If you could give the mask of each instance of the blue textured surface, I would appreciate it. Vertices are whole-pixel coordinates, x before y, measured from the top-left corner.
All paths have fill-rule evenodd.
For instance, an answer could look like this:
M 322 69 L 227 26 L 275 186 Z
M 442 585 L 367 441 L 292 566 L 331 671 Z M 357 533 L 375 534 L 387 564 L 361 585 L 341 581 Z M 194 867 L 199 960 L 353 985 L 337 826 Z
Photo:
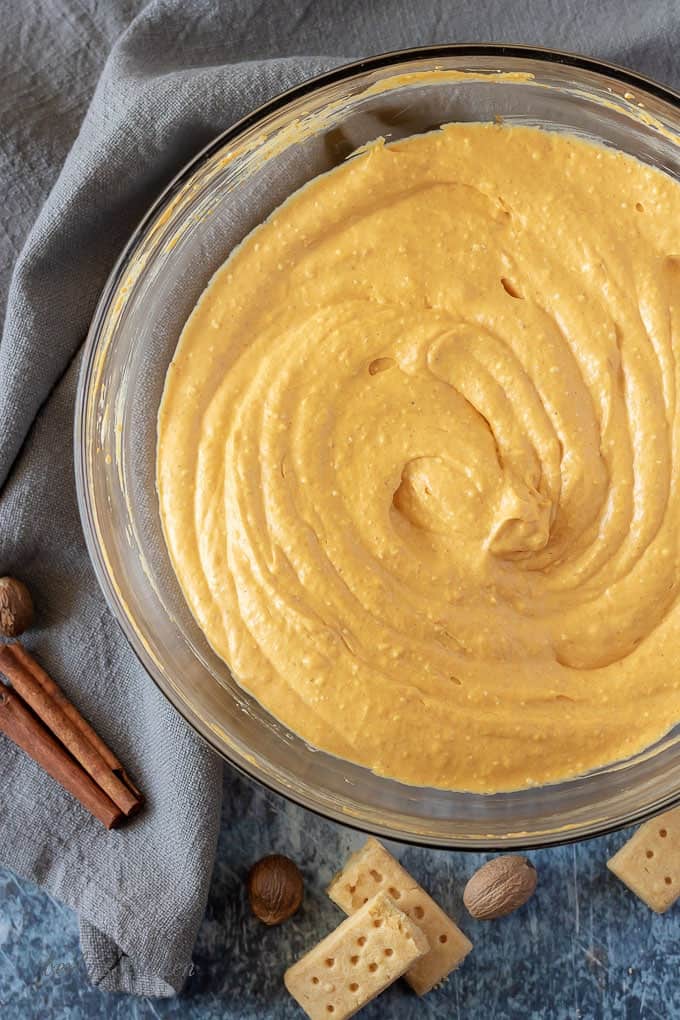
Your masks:
M 5 1020 L 182 1017 L 186 1020 L 287 1020 L 304 1016 L 283 989 L 281 977 L 286 966 L 341 921 L 341 915 L 322 890 L 350 851 L 362 843 L 363 837 L 294 806 L 227 769 L 221 838 L 208 908 L 194 955 L 194 971 L 182 996 L 174 1000 L 136 999 L 103 993 L 89 985 L 79 953 L 76 916 L 39 890 L 0 870 L 0 1017 Z M 446 986 L 419 1000 L 400 982 L 361 1014 L 366 1020 L 454 1018 L 517 1018 L 523 1020 L 680 1018 L 680 908 L 660 917 L 653 914 L 608 872 L 604 862 L 628 835 L 621 833 L 582 844 L 530 854 L 539 870 L 539 889 L 525 909 L 497 922 L 475 922 L 466 915 L 460 899 L 465 880 L 485 857 L 388 845 L 458 921 L 476 945 L 473 952 Z M 279 928 L 266 929 L 249 915 L 243 881 L 251 862 L 270 851 L 286 853 L 299 862 L 306 879 L 305 905 L 293 919 Z

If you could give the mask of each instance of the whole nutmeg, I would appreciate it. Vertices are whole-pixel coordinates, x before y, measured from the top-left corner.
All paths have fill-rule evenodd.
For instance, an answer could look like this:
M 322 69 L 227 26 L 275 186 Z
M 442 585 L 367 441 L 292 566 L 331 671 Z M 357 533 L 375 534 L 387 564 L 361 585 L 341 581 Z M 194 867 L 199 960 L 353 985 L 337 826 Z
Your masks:
M 8 577 L 1 577 L 0 582 L 0 633 L 7 637 L 16 637 L 25 631 L 33 623 L 33 605 L 31 596 L 25 584 L 16 578 Z
M 248 892 L 251 909 L 255 916 L 268 925 L 276 925 L 288 919 L 297 911 L 302 901 L 303 893 L 303 880 L 299 870 L 293 861 L 283 855 L 276 854 L 266 856 L 253 865 L 248 876 Z
M 522 856 L 508 855 L 491 859 L 475 872 L 466 885 L 463 898 L 465 906 L 473 917 L 480 919 L 496 919 L 511 913 L 527 902 L 535 890 L 537 882 L 537 872 L 532 863 Z

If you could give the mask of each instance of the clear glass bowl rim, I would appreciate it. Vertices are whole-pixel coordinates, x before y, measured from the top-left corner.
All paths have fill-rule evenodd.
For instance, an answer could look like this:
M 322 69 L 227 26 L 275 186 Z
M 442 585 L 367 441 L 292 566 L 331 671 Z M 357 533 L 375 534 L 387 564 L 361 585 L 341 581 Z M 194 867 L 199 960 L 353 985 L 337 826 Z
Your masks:
M 640 89 L 680 110 L 680 92 L 618 64 L 551 48 L 499 43 L 458 43 L 416 47 L 386 52 L 349 62 L 307 79 L 256 108 L 217 136 L 191 158 L 151 204 L 122 250 L 101 292 L 84 345 L 76 397 L 74 423 L 74 465 L 77 499 L 86 546 L 98 582 L 109 608 L 138 660 L 158 689 L 203 741 L 238 771 L 294 803 L 345 826 L 364 832 L 370 827 L 355 822 L 341 811 L 320 806 L 262 775 L 255 763 L 235 760 L 211 735 L 208 727 L 201 727 L 170 694 L 158 677 L 118 597 L 98 541 L 87 477 L 86 433 L 89 386 L 102 327 L 114 296 L 149 226 L 198 169 L 223 147 L 270 115 L 325 86 L 337 84 L 357 74 L 379 70 L 411 60 L 436 60 L 451 57 L 489 57 L 525 59 L 607 76 L 627 86 Z M 409 844 L 472 852 L 523 848 L 528 849 L 564 845 L 607 834 L 644 821 L 660 812 L 680 806 L 679 789 L 649 807 L 633 812 L 612 822 L 600 821 L 576 831 L 543 833 L 540 838 L 523 841 L 485 839 L 460 845 L 399 833 L 377 824 L 369 830 Z

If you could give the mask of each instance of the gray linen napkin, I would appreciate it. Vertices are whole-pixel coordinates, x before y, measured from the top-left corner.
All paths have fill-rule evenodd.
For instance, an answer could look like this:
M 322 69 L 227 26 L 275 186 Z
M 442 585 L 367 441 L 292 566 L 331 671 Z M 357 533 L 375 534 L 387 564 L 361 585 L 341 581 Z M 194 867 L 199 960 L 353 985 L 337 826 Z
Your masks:
M 284 0 L 278 2 L 189 0 L 5 0 L 0 49 L 0 310 L 6 307 L 0 351 L 0 572 L 22 576 L 35 593 L 39 617 L 28 642 L 129 769 L 149 798 L 146 812 L 125 829 L 108 834 L 0 735 L 0 863 L 37 882 L 80 913 L 82 946 L 91 980 L 104 989 L 165 996 L 182 987 L 205 902 L 213 863 L 221 787 L 221 765 L 166 703 L 137 662 L 104 605 L 85 552 L 75 500 L 72 455 L 73 402 L 81 347 L 96 299 L 121 247 L 149 203 L 194 152 L 248 111 L 283 89 L 350 56 L 430 42 L 498 40 L 555 46 L 622 62 L 678 87 L 679 81 L 680 8 L 677 1 L 581 0 L 476 3 L 397 0 Z

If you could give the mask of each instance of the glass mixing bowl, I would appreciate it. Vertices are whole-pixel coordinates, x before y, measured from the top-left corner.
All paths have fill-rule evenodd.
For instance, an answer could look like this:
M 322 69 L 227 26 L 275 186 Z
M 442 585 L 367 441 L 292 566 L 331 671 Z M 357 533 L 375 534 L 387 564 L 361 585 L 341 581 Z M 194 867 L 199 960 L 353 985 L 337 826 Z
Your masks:
M 394 139 L 433 129 L 446 122 L 493 120 L 564 130 L 622 149 L 680 179 L 680 97 L 629 72 L 565 54 L 506 46 L 448 46 L 383 55 L 337 69 L 278 97 L 220 136 L 188 165 L 153 205 L 126 247 L 105 288 L 86 343 L 76 408 L 75 443 L 78 496 L 86 540 L 95 570 L 110 606 L 149 675 L 198 733 L 233 764 L 280 793 L 327 816 L 374 833 L 435 846 L 477 849 L 542 846 L 590 836 L 636 821 L 680 801 L 680 725 L 659 744 L 636 757 L 567 782 L 492 796 L 409 787 L 313 749 L 273 718 L 236 684 L 227 666 L 212 652 L 187 608 L 167 556 L 160 525 L 155 487 L 156 417 L 167 368 L 185 321 L 208 281 L 237 243 L 298 187 L 344 160 L 353 150 L 380 135 Z

